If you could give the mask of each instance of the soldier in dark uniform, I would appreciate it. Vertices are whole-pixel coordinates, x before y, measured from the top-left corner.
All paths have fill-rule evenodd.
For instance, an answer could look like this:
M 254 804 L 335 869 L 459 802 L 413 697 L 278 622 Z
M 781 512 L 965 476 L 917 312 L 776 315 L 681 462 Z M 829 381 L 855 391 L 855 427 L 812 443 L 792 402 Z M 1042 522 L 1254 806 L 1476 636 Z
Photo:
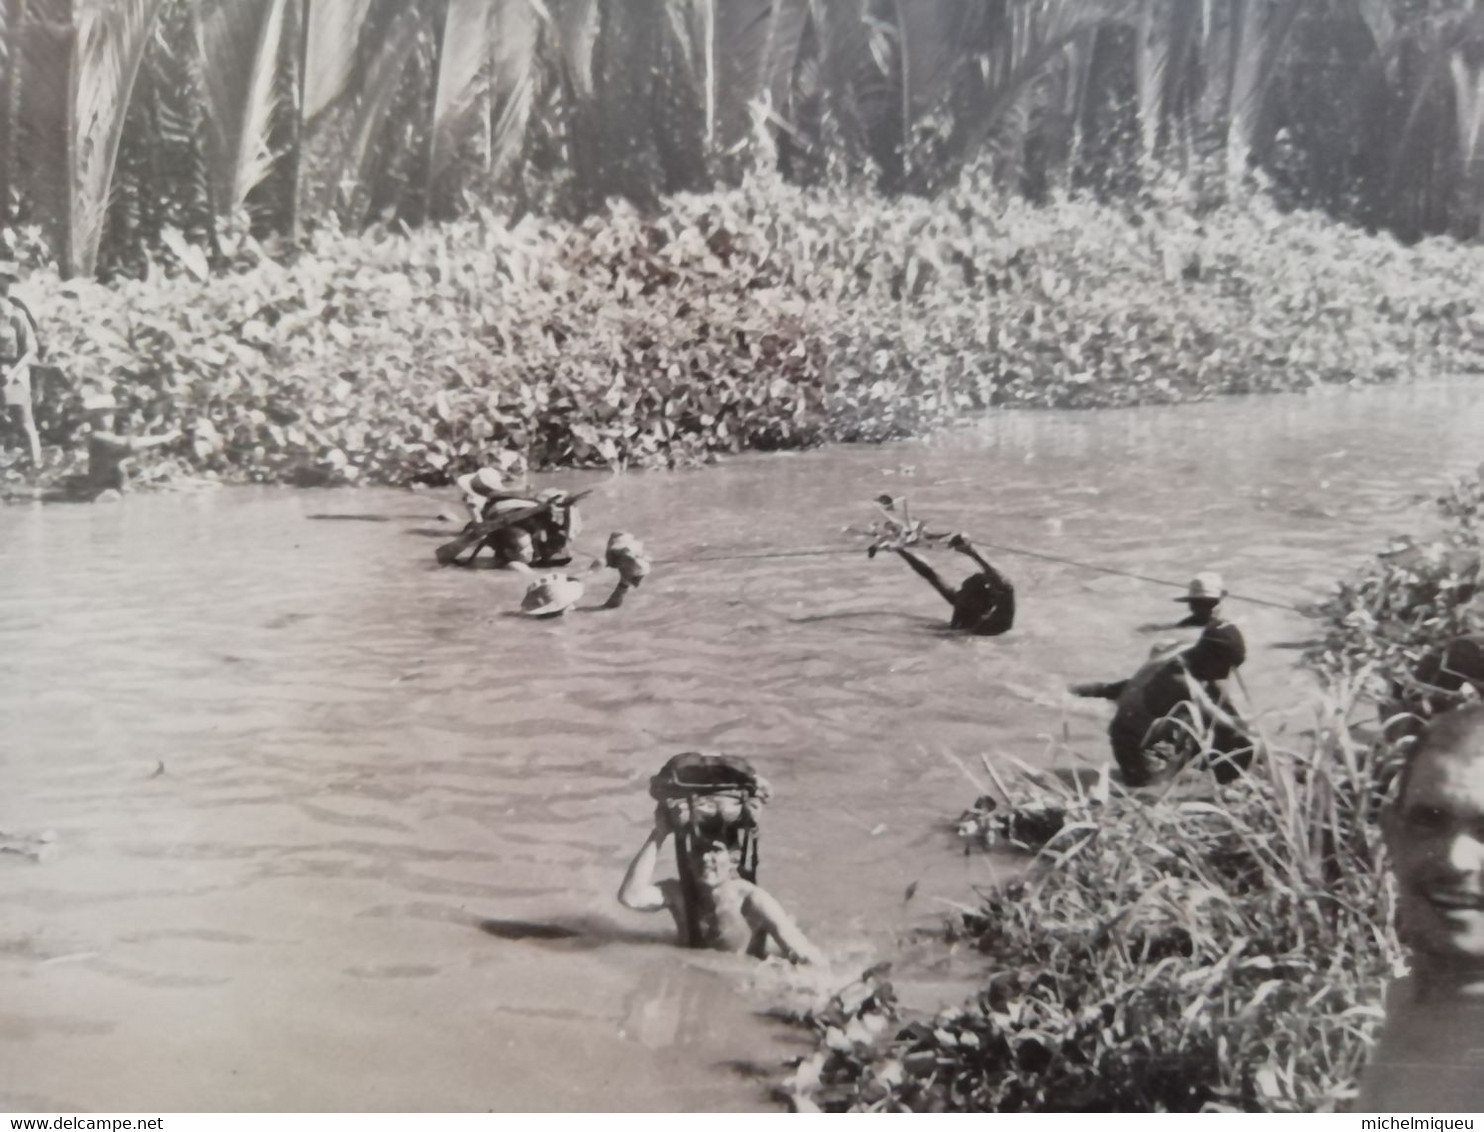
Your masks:
M 1239 628 L 1227 621 L 1208 623 L 1195 644 L 1172 653 L 1158 653 L 1127 680 L 1074 685 L 1070 690 L 1076 695 L 1114 700 L 1118 706 L 1108 731 L 1114 757 L 1128 785 L 1144 786 L 1175 773 L 1200 750 L 1195 734 L 1212 733 L 1209 767 L 1221 783 L 1232 781 L 1249 766 L 1254 750 L 1223 683 L 1245 661 L 1246 645 Z
M 979 566 L 979 571 L 971 575 L 957 588 L 950 586 L 927 563 L 903 547 L 892 548 L 917 574 L 925 579 L 954 608 L 949 627 L 976 635 L 995 636 L 1007 632 L 1013 625 L 1015 614 L 1015 596 L 1013 586 L 1008 579 L 983 558 L 965 535 L 955 533 L 946 545 L 972 559 Z M 874 546 L 869 553 L 875 554 Z

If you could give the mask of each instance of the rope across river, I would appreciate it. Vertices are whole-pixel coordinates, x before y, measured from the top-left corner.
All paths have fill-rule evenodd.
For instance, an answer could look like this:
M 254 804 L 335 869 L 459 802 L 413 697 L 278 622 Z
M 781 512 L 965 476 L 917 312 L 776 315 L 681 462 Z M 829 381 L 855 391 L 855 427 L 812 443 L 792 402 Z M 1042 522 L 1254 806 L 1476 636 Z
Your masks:
M 1033 558 L 1081 569 L 1178 589 L 1186 589 L 1185 583 L 1027 548 L 976 540 L 976 544 L 991 550 Z M 709 554 L 657 560 L 658 564 L 671 565 L 745 560 L 856 555 L 860 554 L 860 548 L 817 547 L 773 551 L 745 552 L 730 554 Z M 1305 612 L 1295 605 L 1231 592 L 1227 594 L 1227 599 L 1300 613 Z
M 981 546 L 994 551 L 1042 560 L 1080 569 L 1177 589 L 1187 588 L 1182 582 L 1033 549 L 992 542 L 979 542 Z M 854 547 L 807 547 L 790 549 L 682 556 L 655 560 L 656 565 L 678 565 L 736 561 L 856 555 L 861 551 Z M 508 513 L 489 522 L 470 525 L 460 537 L 438 550 L 439 561 L 446 564 L 495 530 L 522 519 L 529 519 L 555 505 L 555 500 L 537 501 L 532 499 L 524 510 Z M 902 523 L 887 513 L 896 502 L 888 496 L 878 497 L 879 511 L 897 537 L 906 537 L 909 543 L 922 539 L 930 543 L 943 536 L 926 534 L 923 523 L 912 523 L 903 499 Z M 1292 604 L 1230 592 L 1223 596 L 1252 604 L 1301 613 L 1306 611 Z M 591 489 L 563 497 L 563 506 L 570 506 L 592 493 Z M 587 553 L 573 542 L 571 548 L 580 553 Z M 884 549 L 893 545 L 887 541 L 876 544 Z M 600 561 L 605 556 L 594 556 Z

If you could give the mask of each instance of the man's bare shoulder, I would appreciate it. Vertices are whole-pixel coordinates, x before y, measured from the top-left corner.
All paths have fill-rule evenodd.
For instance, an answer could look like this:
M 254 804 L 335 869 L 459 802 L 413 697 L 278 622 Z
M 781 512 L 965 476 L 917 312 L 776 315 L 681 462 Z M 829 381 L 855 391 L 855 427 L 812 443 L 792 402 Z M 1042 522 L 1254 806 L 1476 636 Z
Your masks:
M 775 918 L 783 913 L 783 908 L 776 898 L 754 882 L 738 879 L 733 882 L 737 887 L 742 898 L 744 910 L 752 910 L 770 918 Z

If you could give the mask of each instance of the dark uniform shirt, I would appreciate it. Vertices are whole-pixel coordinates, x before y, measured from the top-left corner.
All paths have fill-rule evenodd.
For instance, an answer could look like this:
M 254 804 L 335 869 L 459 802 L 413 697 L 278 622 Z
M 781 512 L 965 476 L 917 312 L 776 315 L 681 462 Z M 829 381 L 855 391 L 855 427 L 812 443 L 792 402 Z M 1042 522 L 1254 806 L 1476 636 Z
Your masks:
M 993 567 L 986 567 L 965 580 L 959 588 L 950 625 L 954 630 L 964 630 L 974 634 L 992 636 L 1002 634 L 1012 628 L 1015 615 L 1015 598 L 1013 584 Z
M 1108 730 L 1114 755 L 1130 784 L 1138 786 L 1156 776 L 1164 767 L 1153 759 L 1151 748 L 1157 743 L 1174 741 L 1177 745 L 1191 734 L 1173 722 L 1161 726 L 1161 721 L 1181 719 L 1181 706 L 1190 702 L 1193 708 L 1182 715 L 1192 725 L 1205 714 L 1191 696 L 1193 681 L 1220 710 L 1235 717 L 1235 709 L 1219 682 L 1196 679 L 1188 665 L 1200 653 L 1221 657 L 1233 670 L 1246 659 L 1245 641 L 1239 629 L 1231 622 L 1217 621 L 1204 627 L 1200 638 L 1191 648 L 1150 660 L 1129 680 L 1103 686 L 1098 692 L 1117 701 L 1117 709 Z M 1246 740 L 1226 726 L 1216 726 L 1215 745 L 1219 752 L 1238 750 Z M 1218 778 L 1224 780 L 1235 773 L 1218 768 Z

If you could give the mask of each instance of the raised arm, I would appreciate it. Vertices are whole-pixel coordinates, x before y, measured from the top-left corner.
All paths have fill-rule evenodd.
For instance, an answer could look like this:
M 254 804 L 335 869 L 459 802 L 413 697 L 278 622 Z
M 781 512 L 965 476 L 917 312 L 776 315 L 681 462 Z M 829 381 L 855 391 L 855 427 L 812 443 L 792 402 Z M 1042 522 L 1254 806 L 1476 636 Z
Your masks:
M 618 899 L 624 906 L 637 911 L 653 912 L 665 909 L 668 905 L 664 888 L 653 879 L 660 849 L 669 832 L 667 827 L 658 821 L 629 865 L 618 892 Z
M 744 915 L 754 930 L 764 932 L 775 941 L 782 952 L 793 962 L 823 965 L 827 962 L 823 954 L 809 940 L 776 899 L 760 888 L 753 886 L 744 906 Z
M 895 551 L 917 574 L 923 578 L 951 605 L 956 604 L 958 591 L 946 584 L 930 566 L 905 548 L 895 547 Z

